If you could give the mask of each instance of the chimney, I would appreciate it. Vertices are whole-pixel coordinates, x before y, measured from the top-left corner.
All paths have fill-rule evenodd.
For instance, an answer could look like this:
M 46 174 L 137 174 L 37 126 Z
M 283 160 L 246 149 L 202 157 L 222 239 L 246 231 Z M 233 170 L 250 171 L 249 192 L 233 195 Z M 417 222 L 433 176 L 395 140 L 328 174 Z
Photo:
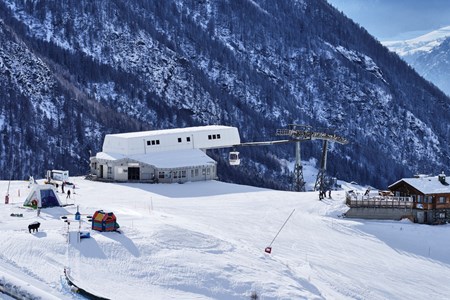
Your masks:
M 444 185 L 448 185 L 448 183 L 446 183 L 446 176 L 443 170 L 442 172 L 439 176 L 438 174 L 438 180 Z

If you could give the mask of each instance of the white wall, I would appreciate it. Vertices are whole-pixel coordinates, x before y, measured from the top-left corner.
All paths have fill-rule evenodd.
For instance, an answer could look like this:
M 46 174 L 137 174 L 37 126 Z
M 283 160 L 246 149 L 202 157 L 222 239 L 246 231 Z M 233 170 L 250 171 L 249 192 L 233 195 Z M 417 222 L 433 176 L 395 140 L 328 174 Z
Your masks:
M 144 154 L 154 152 L 188 149 L 194 148 L 199 149 L 225 148 L 240 144 L 240 136 L 237 128 L 225 126 L 206 126 L 202 127 L 193 127 L 191 131 L 189 128 L 168 130 L 161 130 L 153 132 L 144 132 L 140 135 L 137 133 L 110 135 L 106 135 L 103 146 L 103 152 L 124 154 L 122 155 Z M 153 144 L 152 141 L 158 141 L 160 144 Z

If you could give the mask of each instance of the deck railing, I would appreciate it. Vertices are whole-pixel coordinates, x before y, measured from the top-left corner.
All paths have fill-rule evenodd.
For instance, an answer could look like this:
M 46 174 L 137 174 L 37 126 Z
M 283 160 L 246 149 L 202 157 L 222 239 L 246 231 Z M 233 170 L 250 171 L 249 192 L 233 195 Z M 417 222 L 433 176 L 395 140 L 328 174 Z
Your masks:
M 401 197 L 372 195 L 368 195 L 353 193 L 346 193 L 346 202 L 347 206 L 352 207 L 359 207 L 382 208 L 412 208 L 413 204 L 412 197 Z

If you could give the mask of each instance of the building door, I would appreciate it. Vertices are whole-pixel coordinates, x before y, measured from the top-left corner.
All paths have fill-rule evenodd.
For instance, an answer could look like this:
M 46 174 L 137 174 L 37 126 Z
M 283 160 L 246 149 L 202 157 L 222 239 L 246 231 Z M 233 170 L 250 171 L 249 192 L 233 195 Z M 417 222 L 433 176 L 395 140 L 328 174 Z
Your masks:
M 103 178 L 103 165 L 100 165 L 100 169 L 99 167 L 100 171 L 100 178 Z
M 128 180 L 140 180 L 140 168 L 138 167 L 128 167 Z

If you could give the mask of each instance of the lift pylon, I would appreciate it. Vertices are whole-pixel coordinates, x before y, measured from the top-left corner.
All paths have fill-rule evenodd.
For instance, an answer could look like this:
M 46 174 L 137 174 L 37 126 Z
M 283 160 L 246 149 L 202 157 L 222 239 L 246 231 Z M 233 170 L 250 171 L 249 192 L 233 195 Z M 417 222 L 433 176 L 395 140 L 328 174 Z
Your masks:
M 233 145 L 233 147 L 246 146 L 258 146 L 282 144 L 296 142 L 296 159 L 294 169 L 293 190 L 298 191 L 305 191 L 305 183 L 303 173 L 303 167 L 301 161 L 301 142 L 318 139 L 324 141 L 322 156 L 321 167 L 318 174 L 315 187 L 319 186 L 323 187 L 325 183 L 326 161 L 328 141 L 336 142 L 342 144 L 346 144 L 349 142 L 344 138 L 336 135 L 323 132 L 313 131 L 311 126 L 295 124 L 290 124 L 288 129 L 276 129 L 276 136 L 289 136 L 289 139 L 282 140 L 255 142 L 249 142 Z
M 328 140 L 324 140 L 323 142 L 322 155 L 320 168 L 317 176 L 314 188 L 315 191 L 319 191 L 323 192 L 328 188 L 327 184 L 328 185 L 325 181 L 326 170 L 327 160 L 327 156 Z

